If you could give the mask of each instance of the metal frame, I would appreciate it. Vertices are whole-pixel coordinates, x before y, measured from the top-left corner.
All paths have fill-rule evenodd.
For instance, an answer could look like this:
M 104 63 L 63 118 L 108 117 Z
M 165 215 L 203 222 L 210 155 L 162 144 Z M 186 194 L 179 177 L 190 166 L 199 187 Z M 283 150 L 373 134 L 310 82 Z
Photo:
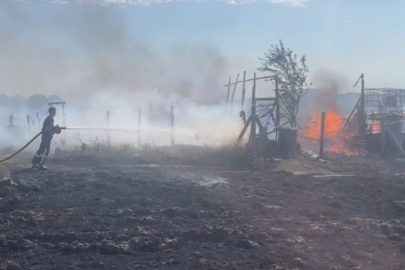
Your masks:
M 368 128 L 368 133 L 380 133 L 382 129 L 381 126 L 381 122 L 382 118 L 388 121 L 396 122 L 399 121 L 402 123 L 402 132 L 405 132 L 405 89 L 385 88 L 372 88 L 370 89 L 365 89 L 365 118 L 366 124 Z

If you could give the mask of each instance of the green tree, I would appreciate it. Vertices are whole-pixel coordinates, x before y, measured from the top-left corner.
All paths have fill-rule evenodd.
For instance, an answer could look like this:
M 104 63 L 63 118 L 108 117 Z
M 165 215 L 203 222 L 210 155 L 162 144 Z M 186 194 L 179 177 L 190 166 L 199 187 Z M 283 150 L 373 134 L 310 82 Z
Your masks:
M 281 105 L 284 111 L 284 117 L 286 117 L 292 127 L 296 127 L 296 117 L 298 112 L 301 99 L 308 91 L 307 77 L 308 75 L 308 68 L 306 62 L 306 56 L 298 57 L 291 49 L 285 48 L 283 42 L 280 40 L 278 45 L 272 45 L 266 54 L 264 58 L 260 58 L 262 65 L 259 70 L 264 72 L 269 71 L 278 76 L 278 82 Z

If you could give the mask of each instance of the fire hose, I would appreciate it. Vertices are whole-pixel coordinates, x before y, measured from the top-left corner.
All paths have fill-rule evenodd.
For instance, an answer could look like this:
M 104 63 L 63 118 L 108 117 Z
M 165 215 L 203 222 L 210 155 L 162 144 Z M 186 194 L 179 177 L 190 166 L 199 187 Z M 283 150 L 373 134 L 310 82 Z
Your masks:
M 21 152 L 27 147 L 34 141 L 42 134 L 42 131 L 40 132 L 32 138 L 29 142 L 16 152 L 13 154 L 1 160 L 0 159 L 0 163 L 4 162 L 12 158 Z
M 9 160 L 17 155 L 30 145 L 33 142 L 42 134 L 42 131 L 41 131 L 30 140 L 30 141 L 17 151 L 11 155 L 7 157 L 0 160 L 0 163 L 2 163 L 8 160 Z M 66 130 L 66 127 L 60 127 L 60 130 Z

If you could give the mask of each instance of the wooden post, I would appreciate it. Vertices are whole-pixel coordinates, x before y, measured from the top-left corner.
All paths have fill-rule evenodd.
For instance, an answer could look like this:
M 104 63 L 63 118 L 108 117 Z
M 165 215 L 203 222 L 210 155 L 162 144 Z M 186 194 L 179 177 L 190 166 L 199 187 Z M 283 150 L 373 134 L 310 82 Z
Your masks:
M 106 112 L 107 124 L 107 129 L 111 128 L 110 127 L 110 111 L 108 111 Z M 110 134 L 108 130 L 107 132 L 107 142 L 109 147 L 111 143 L 110 140 Z
M 256 121 L 254 121 L 256 117 L 256 98 L 255 94 L 256 90 L 256 73 L 254 73 L 254 77 L 252 90 L 252 94 L 251 113 L 251 119 L 252 117 L 251 126 L 251 131 L 250 135 L 251 139 L 251 144 L 252 154 L 255 155 L 256 151 Z
M 171 105 L 170 115 L 171 133 L 171 145 L 174 146 L 175 144 L 175 136 L 174 132 L 175 122 L 174 109 L 174 105 Z
M 344 131 L 345 128 L 348 127 L 348 131 L 350 131 L 350 121 L 355 111 L 357 110 L 357 113 L 359 113 L 358 107 L 361 100 L 361 97 L 360 97 L 355 106 L 351 112 L 345 123 L 345 124 L 341 130 Z
M 362 118 L 360 106 L 358 106 L 356 107 L 357 111 L 357 116 L 359 128 L 359 133 L 360 137 L 362 136 L 361 131 L 361 126 Z
M 361 138 L 365 139 L 364 138 L 365 134 L 366 135 L 366 121 L 365 102 L 365 89 L 364 74 L 361 74 L 361 97 L 360 116 L 361 122 L 359 122 L 360 134 Z
M 319 156 L 321 159 L 324 155 L 324 146 L 325 130 L 325 123 L 326 113 L 324 112 L 322 112 L 321 128 L 320 141 L 320 145 Z
M 229 80 L 227 94 L 226 103 L 225 110 L 225 114 L 226 116 L 228 104 L 230 91 L 231 77 L 229 77 Z
M 140 149 L 141 145 L 141 116 L 142 112 L 140 108 L 138 111 L 138 146 Z
M 244 125 L 244 126 L 240 134 L 237 139 L 236 144 L 236 146 L 239 146 L 240 143 L 243 138 L 244 135 L 247 129 L 252 121 L 252 117 L 249 117 Z
M 246 76 L 246 71 L 244 71 L 243 77 L 242 92 L 241 110 L 242 112 L 244 109 L 244 105 L 246 90 L 245 86 Z
M 26 116 L 27 120 L 27 125 L 28 133 L 30 136 L 31 132 L 31 123 L 30 116 L 28 115 Z
M 151 123 L 153 118 L 153 103 L 150 104 L 149 118 L 149 122 Z
M 107 125 L 108 130 L 110 127 L 110 111 L 107 111 L 106 113 Z
M 386 155 L 388 152 L 387 144 L 388 134 L 386 122 L 386 118 L 384 117 L 382 117 L 380 123 L 380 150 L 382 155 Z
M 63 126 L 66 127 L 66 117 L 65 108 L 65 104 L 64 103 L 60 104 L 62 105 L 62 109 L 63 119 Z
M 231 99 L 231 106 L 230 113 L 232 116 L 233 108 L 233 102 L 236 89 L 238 82 L 239 77 L 239 73 L 238 72 L 237 76 L 233 91 Z
M 279 130 L 280 124 L 280 98 L 278 82 L 278 76 L 275 76 L 275 95 L 276 101 L 275 99 L 276 111 L 276 121 L 275 125 L 276 131 L 276 141 L 278 141 Z
M 38 122 L 38 126 L 41 127 L 40 117 L 39 116 L 38 112 L 36 112 L 36 114 Z

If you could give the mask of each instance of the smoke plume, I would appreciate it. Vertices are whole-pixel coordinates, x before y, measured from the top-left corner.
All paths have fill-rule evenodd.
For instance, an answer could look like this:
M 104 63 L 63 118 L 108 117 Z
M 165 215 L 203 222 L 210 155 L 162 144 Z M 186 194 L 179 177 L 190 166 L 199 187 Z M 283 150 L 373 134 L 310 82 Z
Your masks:
M 350 85 L 348 79 L 342 75 L 338 73 L 328 70 L 324 69 L 315 73 L 312 79 L 314 88 L 320 90 L 316 97 L 316 102 L 314 99 L 313 105 L 316 109 L 316 111 L 322 111 L 337 110 L 337 105 L 338 95 L 348 91 L 350 89 Z
M 67 109 L 68 125 L 83 126 L 106 126 L 106 110 L 111 112 L 111 127 L 137 128 L 138 110 L 142 110 L 143 127 L 152 127 L 152 120 L 154 126 L 169 127 L 168 118 L 171 104 L 176 105 L 176 128 L 184 131 L 193 128 L 190 137 L 198 133 L 217 136 L 209 129 L 214 120 L 218 124 L 218 115 L 223 114 L 220 102 L 226 94 L 224 83 L 229 73 L 229 60 L 215 47 L 207 43 L 191 44 L 152 44 L 143 41 L 142 34 L 135 33 L 128 23 L 126 11 L 118 6 L 106 6 L 72 2 L 62 5 L 32 3 L 9 0 L 0 1 L 0 82 L 2 89 L 0 93 L 11 95 L 19 94 L 31 103 L 33 94 L 56 95 L 68 102 Z M 0 111 L 2 126 L 6 123 L 9 115 L 14 114 L 14 124 L 22 125 L 26 123 L 26 113 L 36 120 L 43 120 L 46 114 L 46 105 L 40 108 L 34 104 L 17 116 L 13 105 L 9 111 Z M 57 122 L 62 123 L 61 113 L 58 113 Z M 216 128 L 217 135 L 222 133 Z M 224 128 L 230 125 L 218 125 Z M 35 116 L 39 109 L 39 117 Z M 208 103 L 217 105 L 203 105 Z
M 82 4 L 55 5 L 51 13 L 47 12 L 46 20 L 30 12 L 30 6 L 35 5 L 7 0 L 0 2 L 0 16 L 2 21 L 0 26 L 0 79 L 4 92 L 26 94 L 41 93 L 62 95 L 66 99 L 78 96 L 84 96 L 105 91 L 121 94 L 157 89 L 162 95 L 187 97 L 195 100 L 206 101 L 217 100 L 223 91 L 223 78 L 227 78 L 228 60 L 216 48 L 208 44 L 176 45 L 165 44 L 163 52 L 153 48 L 153 44 L 144 43 L 129 28 L 125 21 L 126 11 L 117 7 Z M 43 9 L 51 9 L 48 5 Z M 51 21 L 52 25 L 44 23 Z

